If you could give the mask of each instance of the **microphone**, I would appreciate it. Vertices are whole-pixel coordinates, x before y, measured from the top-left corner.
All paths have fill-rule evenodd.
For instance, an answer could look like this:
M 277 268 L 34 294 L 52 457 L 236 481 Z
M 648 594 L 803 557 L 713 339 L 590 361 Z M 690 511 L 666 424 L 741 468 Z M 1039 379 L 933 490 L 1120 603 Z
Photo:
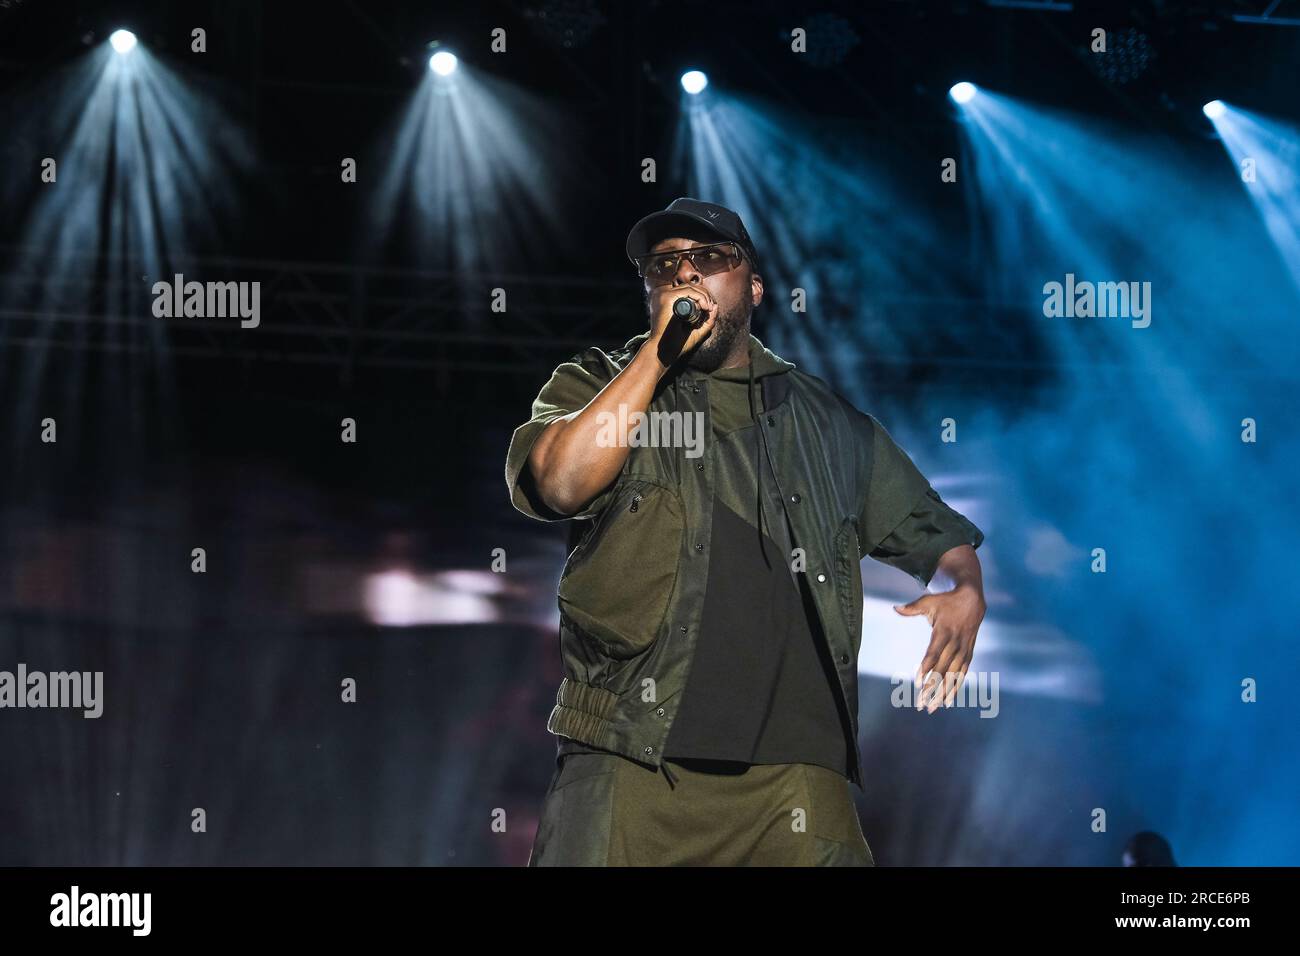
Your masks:
M 672 311 L 675 317 L 682 319 L 692 326 L 699 325 L 704 318 L 705 314 L 694 298 L 683 296 L 676 299 L 672 307 Z

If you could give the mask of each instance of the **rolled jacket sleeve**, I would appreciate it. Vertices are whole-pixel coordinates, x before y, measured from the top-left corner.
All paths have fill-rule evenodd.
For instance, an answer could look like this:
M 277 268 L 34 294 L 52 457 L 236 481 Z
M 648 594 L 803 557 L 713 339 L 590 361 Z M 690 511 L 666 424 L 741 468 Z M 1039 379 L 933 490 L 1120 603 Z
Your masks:
M 592 517 L 602 509 L 612 493 L 613 483 L 583 509 L 570 516 L 551 511 L 540 499 L 527 460 L 536 440 L 547 426 L 568 414 L 581 410 L 603 389 L 610 379 L 602 363 L 584 353 L 579 353 L 556 368 L 533 402 L 531 419 L 514 430 L 507 453 L 505 478 L 514 508 L 531 517 L 545 522 Z
M 865 528 L 864 552 L 874 559 L 903 571 L 925 586 L 930 582 L 944 553 L 965 543 L 978 549 L 984 538 L 982 531 L 964 516 L 947 505 L 879 422 L 871 418 L 875 430 L 871 476 L 859 519 L 860 527 Z

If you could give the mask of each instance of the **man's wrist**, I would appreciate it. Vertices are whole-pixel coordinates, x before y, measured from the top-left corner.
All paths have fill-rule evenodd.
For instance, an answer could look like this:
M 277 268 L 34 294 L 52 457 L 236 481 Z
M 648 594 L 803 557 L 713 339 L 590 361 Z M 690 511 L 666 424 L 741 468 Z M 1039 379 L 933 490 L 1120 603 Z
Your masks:
M 974 547 L 968 544 L 962 544 L 949 549 L 939 558 L 934 578 L 945 582 L 949 585 L 945 590 L 958 591 L 972 591 L 983 600 L 982 573 Z
M 652 334 L 637 352 L 633 359 L 633 363 L 641 362 L 646 363 L 646 367 L 655 375 L 656 381 L 664 375 L 670 366 L 665 364 L 660 356 L 660 349 L 661 335 Z

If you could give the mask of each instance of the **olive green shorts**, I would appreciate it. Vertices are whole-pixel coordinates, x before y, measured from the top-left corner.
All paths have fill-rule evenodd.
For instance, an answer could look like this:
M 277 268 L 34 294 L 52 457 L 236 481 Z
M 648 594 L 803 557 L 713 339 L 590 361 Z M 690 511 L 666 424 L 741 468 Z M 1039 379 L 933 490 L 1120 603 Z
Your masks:
M 666 760 L 672 781 L 661 771 L 611 753 L 570 753 L 561 757 L 544 800 L 528 866 L 874 866 L 874 860 L 860 825 L 847 778 L 833 771 L 812 764 L 736 765 L 728 772 L 718 772 L 719 764 Z

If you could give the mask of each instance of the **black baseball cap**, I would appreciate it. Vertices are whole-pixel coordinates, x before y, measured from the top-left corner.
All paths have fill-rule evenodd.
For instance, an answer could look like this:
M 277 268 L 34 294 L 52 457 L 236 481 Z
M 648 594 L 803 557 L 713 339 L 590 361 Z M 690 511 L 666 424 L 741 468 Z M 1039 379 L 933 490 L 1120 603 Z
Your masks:
M 673 201 L 666 209 L 649 214 L 636 223 L 629 233 L 626 244 L 627 257 L 636 265 L 636 257 L 645 255 L 656 242 L 682 232 L 684 228 L 703 226 L 719 236 L 719 241 L 735 241 L 749 257 L 753 269 L 758 270 L 758 260 L 753 243 L 739 215 L 725 206 L 682 196 Z

